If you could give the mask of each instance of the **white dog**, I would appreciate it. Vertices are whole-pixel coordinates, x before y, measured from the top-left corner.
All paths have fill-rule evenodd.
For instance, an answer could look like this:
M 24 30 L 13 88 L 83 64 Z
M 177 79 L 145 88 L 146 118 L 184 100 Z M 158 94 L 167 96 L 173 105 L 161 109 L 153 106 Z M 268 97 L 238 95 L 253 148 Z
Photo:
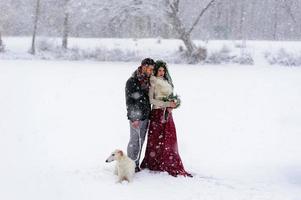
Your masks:
M 114 174 L 118 176 L 118 182 L 120 183 L 124 180 L 131 182 L 135 173 L 135 165 L 134 161 L 127 156 L 120 150 L 115 150 L 106 160 L 106 162 L 111 162 L 115 160 L 117 162 L 115 168 Z

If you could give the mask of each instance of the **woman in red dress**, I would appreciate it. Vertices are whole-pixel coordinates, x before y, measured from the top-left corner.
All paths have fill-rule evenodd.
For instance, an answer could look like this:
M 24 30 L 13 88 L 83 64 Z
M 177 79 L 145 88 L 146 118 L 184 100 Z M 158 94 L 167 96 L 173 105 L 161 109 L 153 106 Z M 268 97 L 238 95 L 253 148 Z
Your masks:
M 168 97 L 173 96 L 173 87 L 172 80 L 170 76 L 165 62 L 161 61 L 157 61 L 154 70 L 154 75 L 150 79 L 151 87 L 150 85 L 149 95 L 150 101 L 153 106 L 150 117 L 150 123 L 148 133 L 147 147 L 146 148 L 145 156 L 141 164 L 141 169 L 147 168 L 151 170 L 158 171 L 165 171 L 174 176 L 182 175 L 191 177 L 191 174 L 187 173 L 185 170 L 179 154 L 178 149 L 175 125 L 173 120 L 172 113 L 172 109 L 177 107 L 177 103 L 173 101 L 167 101 Z

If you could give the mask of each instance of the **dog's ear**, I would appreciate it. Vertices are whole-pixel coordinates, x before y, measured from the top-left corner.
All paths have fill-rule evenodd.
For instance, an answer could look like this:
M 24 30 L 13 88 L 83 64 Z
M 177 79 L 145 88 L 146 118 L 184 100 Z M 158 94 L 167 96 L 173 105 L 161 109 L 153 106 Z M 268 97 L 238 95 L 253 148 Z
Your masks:
M 121 155 L 119 156 L 123 156 L 123 151 L 119 150 L 118 153 Z

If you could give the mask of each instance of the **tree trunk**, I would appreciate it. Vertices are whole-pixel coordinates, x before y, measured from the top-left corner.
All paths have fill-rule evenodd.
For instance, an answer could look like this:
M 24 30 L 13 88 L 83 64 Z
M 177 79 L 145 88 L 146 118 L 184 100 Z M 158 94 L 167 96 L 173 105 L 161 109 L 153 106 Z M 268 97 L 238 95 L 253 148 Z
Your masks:
M 69 30 L 68 26 L 69 14 L 68 12 L 65 12 L 64 23 L 63 28 L 63 32 L 62 47 L 65 49 L 69 48 L 68 47 L 68 40 Z
M 279 4 L 280 2 L 277 0 L 275 0 L 274 15 L 274 19 L 273 17 L 274 22 L 273 27 L 273 39 L 276 40 L 278 39 L 277 35 L 278 29 L 278 20 Z
M 1 30 L 0 33 L 0 52 L 3 52 L 4 50 L 4 45 L 2 39 Z
M 179 38 L 184 42 L 185 47 L 186 46 L 189 56 L 191 56 L 195 50 L 196 48 L 195 44 L 193 43 L 189 34 L 185 33 Z
M 66 49 L 68 48 L 68 44 L 69 28 L 69 0 L 64 0 L 64 16 L 63 29 L 62 46 L 65 50 Z
M 255 9 L 256 11 L 256 1 L 253 1 L 251 5 L 251 8 L 249 16 L 250 18 L 250 25 L 248 27 L 250 31 L 250 29 L 253 30 L 256 28 L 256 19 L 255 21 L 256 16 L 255 11 L 256 13 Z M 249 35 L 248 33 L 248 38 L 251 39 L 255 39 L 253 38 L 254 36 L 250 34 Z
M 35 53 L 35 45 L 36 35 L 38 23 L 39 16 L 40 10 L 40 0 L 37 0 L 36 7 L 35 16 L 34 23 L 34 27 L 32 41 L 31 49 L 30 53 L 34 55 Z
M 194 29 L 203 15 L 207 10 L 216 0 L 212 0 L 208 3 L 204 9 L 203 8 L 193 24 L 192 25 L 190 29 L 186 30 L 183 23 L 180 18 L 179 15 L 179 6 L 180 0 L 173 0 L 175 1 L 166 0 L 166 4 L 170 7 L 170 11 L 168 14 L 172 21 L 172 25 L 176 31 L 179 37 L 184 43 L 186 47 L 187 51 L 187 55 L 192 61 L 190 62 L 197 62 L 197 61 L 205 59 L 207 54 L 205 49 L 200 49 L 198 50 L 196 46 L 191 39 L 191 33 Z
M 183 24 L 178 15 L 178 6 L 179 0 L 178 2 L 174 2 L 171 4 L 170 5 L 171 11 L 169 14 L 170 19 L 171 17 L 172 23 L 172 24 L 177 33 L 179 37 L 184 43 L 185 46 L 187 50 L 188 56 L 191 56 L 194 51 L 196 48 L 196 47 L 193 43 L 190 37 L 190 35 L 185 29 Z
M 239 38 L 240 40 L 244 40 L 245 38 L 244 30 L 245 14 L 245 2 L 244 0 L 241 2 L 241 6 L 240 8 L 241 12 L 239 25 Z
M 3 42 L 2 44 L 2 40 L 1 31 L 0 32 L 0 46 L 2 46 Z

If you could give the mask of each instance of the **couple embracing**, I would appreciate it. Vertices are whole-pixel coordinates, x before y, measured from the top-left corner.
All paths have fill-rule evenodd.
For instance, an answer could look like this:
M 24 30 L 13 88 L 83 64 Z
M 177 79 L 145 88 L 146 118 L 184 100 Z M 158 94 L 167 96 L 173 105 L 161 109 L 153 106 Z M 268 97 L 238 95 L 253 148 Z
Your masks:
M 176 131 L 171 111 L 179 105 L 173 98 L 173 89 L 174 87 L 166 63 L 163 61 L 159 60 L 155 62 L 150 58 L 145 58 L 137 69 L 127 81 L 125 91 L 126 96 L 127 114 L 130 124 L 130 140 L 127 149 L 128 156 L 135 161 L 136 167 L 135 172 L 140 171 L 140 167 L 155 171 L 164 171 L 175 177 L 179 175 L 192 177 L 192 175 L 186 172 L 180 157 L 178 150 Z M 144 159 L 139 167 L 139 162 L 141 153 L 146 134 L 148 135 L 147 145 Z

